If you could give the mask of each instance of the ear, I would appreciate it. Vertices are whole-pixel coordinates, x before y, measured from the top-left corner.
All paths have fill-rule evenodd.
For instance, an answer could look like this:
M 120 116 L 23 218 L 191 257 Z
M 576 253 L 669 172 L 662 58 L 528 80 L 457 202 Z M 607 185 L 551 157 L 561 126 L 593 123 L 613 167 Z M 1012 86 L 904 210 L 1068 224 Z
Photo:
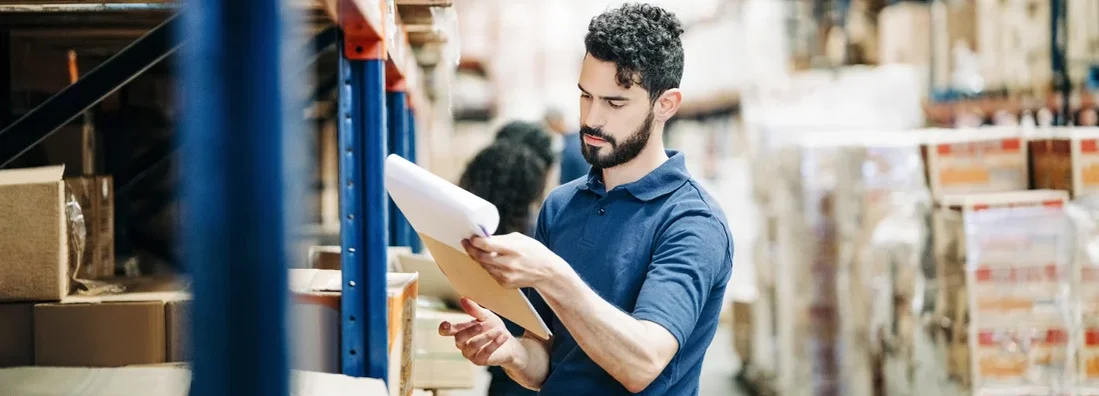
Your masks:
M 680 107 L 682 102 L 682 94 L 681 90 L 677 88 L 673 88 L 666 91 L 658 97 L 654 104 L 653 113 L 654 111 L 654 119 L 662 122 L 666 122 L 676 114 Z

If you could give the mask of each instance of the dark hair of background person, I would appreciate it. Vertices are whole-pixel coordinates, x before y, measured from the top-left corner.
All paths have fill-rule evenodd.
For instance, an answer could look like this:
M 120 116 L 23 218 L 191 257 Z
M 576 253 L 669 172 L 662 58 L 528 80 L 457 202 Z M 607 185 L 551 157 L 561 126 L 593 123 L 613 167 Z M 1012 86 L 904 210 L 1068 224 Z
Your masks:
M 500 214 L 500 224 L 496 231 L 497 235 L 517 232 L 528 234 L 533 223 L 532 205 L 541 198 L 545 188 L 547 168 L 546 163 L 534 150 L 520 142 L 505 139 L 496 141 L 482 150 L 469 162 L 459 180 L 459 186 L 496 206 Z
M 599 60 L 614 63 L 617 67 L 616 77 L 619 85 L 627 89 L 637 83 L 649 93 L 652 102 L 667 90 L 679 87 L 684 67 L 684 52 L 680 36 L 684 33 L 681 23 L 674 14 L 659 7 L 647 4 L 628 3 L 618 8 L 596 16 L 591 21 L 584 41 L 587 53 Z
M 554 162 L 555 156 L 552 146 L 552 138 L 543 126 L 537 123 L 524 121 L 513 121 L 504 125 L 497 133 L 495 137 L 495 141 L 506 140 L 515 141 L 527 146 L 545 162 L 547 167 Z

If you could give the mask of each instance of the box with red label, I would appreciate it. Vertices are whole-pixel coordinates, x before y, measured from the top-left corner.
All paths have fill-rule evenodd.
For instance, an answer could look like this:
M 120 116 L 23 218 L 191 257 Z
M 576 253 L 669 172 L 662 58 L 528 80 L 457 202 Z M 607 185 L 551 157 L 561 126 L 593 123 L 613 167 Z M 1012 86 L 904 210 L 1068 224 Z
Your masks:
M 1032 152 L 1034 168 L 1034 184 L 1035 188 L 1059 189 L 1068 191 L 1075 197 L 1093 194 L 1099 191 L 1099 128 L 1089 127 L 1089 128 L 1074 127 L 1070 128 L 1051 128 L 1045 131 L 1043 138 L 1032 141 L 1029 145 Z
M 1078 352 L 1078 380 L 1081 390 L 1081 394 L 1099 394 L 1099 321 L 1093 318 L 1084 321 L 1080 334 L 1083 339 Z
M 1071 377 L 1066 369 L 1069 365 L 1068 330 L 1062 322 L 1043 322 L 1021 323 L 1015 321 L 971 327 L 972 340 L 973 395 L 1026 395 L 1049 394 L 1055 389 L 1070 385 Z
M 925 153 L 929 187 L 936 198 L 951 194 L 960 194 L 1002 192 L 1028 189 L 1029 183 L 1028 158 L 1026 142 L 1016 127 L 989 127 L 985 128 L 927 131 L 927 142 L 924 148 Z

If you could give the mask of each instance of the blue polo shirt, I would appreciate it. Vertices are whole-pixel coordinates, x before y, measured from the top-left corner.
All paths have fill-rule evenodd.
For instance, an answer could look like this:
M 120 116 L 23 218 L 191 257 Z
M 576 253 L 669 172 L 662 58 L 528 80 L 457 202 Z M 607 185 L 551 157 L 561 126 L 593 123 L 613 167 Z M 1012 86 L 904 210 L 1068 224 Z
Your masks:
M 556 188 L 545 201 L 536 224 L 535 238 L 565 260 L 600 297 L 637 319 L 654 322 L 666 328 L 678 341 L 680 348 L 665 370 L 642 394 L 651 395 L 698 395 L 703 357 L 716 331 L 724 293 L 732 270 L 733 244 L 725 216 L 715 202 L 688 174 L 683 154 L 668 150 L 670 159 L 640 180 L 606 191 L 599 171 L 593 170 L 586 176 Z M 550 372 L 541 390 L 541 395 L 625 395 L 630 393 L 586 354 L 537 292 L 528 290 L 529 299 L 556 336 L 550 348 Z

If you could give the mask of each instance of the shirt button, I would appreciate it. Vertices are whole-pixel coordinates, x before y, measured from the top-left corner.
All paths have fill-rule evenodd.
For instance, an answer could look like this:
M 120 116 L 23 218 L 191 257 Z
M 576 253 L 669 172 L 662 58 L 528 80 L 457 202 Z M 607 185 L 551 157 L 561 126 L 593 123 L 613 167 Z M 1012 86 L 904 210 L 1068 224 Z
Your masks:
M 599 208 L 597 212 L 597 214 L 601 216 L 605 214 L 605 209 L 603 208 Z

